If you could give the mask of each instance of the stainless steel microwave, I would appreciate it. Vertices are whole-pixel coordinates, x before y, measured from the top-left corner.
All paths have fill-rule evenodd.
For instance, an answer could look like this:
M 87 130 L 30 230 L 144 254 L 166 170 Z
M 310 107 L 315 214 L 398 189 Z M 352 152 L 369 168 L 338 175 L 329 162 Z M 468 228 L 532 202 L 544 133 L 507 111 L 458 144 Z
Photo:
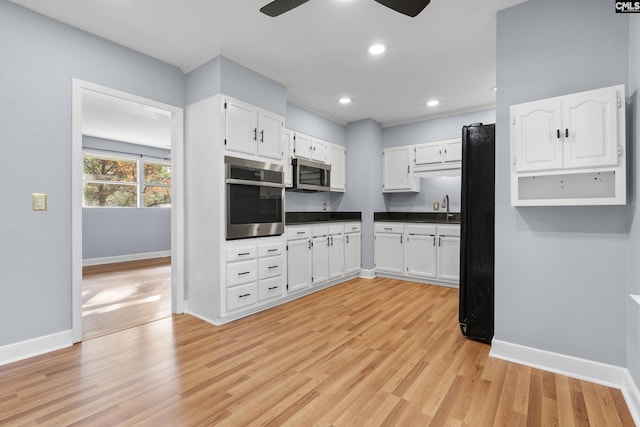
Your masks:
M 292 190 L 297 191 L 330 191 L 330 181 L 331 165 L 326 164 L 319 162 L 296 158 L 292 159 L 293 175 L 293 186 Z
M 284 234 L 284 174 L 282 165 L 225 156 L 226 192 L 226 240 L 278 235 Z

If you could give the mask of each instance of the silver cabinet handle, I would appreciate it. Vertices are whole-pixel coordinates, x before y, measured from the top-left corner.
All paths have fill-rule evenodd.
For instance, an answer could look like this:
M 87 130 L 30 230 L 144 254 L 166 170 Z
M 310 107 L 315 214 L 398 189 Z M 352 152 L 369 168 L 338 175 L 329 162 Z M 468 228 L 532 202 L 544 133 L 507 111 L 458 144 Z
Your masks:
M 278 289 L 278 286 L 273 286 L 275 287 L 269 287 L 268 290 L 273 290 Z
M 249 293 L 245 294 L 239 295 L 239 298 L 243 298 L 251 296 L 251 293 Z
M 403 241 L 403 235 L 400 235 L 400 242 L 402 245 Z
M 278 249 L 270 249 L 266 252 L 273 252 L 278 251 Z
M 273 266 L 269 266 L 268 268 L 269 270 L 274 269 L 280 267 L 277 265 Z
M 239 253 L 238 256 L 243 256 L 250 255 L 250 254 L 249 252 L 245 252 L 243 253 Z
M 244 275 L 250 274 L 250 271 L 245 271 L 247 272 L 242 272 L 238 273 L 239 276 Z

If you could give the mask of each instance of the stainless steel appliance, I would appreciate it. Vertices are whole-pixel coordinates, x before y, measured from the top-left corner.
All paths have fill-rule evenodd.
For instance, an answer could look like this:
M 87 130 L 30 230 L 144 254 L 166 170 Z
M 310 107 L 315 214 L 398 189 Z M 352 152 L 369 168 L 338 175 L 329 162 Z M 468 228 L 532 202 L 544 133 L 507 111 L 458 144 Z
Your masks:
M 226 180 L 226 240 L 265 236 L 280 235 L 284 233 L 284 174 L 282 165 L 225 156 Z
M 461 246 L 459 308 L 459 321 L 462 333 L 470 339 L 490 344 L 494 333 L 494 253 L 495 185 L 494 161 L 495 149 L 495 125 L 473 124 L 462 128 L 462 163 Z
M 330 191 L 330 179 L 331 165 L 325 164 L 320 162 L 296 158 L 292 159 L 293 173 L 293 191 Z

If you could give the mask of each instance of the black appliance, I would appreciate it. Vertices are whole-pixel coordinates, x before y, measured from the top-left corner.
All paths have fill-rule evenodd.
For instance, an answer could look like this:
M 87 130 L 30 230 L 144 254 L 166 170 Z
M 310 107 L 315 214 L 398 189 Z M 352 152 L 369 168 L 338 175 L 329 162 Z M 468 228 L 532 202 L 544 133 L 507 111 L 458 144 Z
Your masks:
M 462 127 L 461 229 L 460 291 L 459 296 L 459 321 L 462 334 L 471 339 L 490 344 L 494 334 L 494 240 L 495 218 L 495 124 L 484 125 L 480 124 L 474 124 Z
M 225 156 L 226 192 L 226 240 L 277 235 L 281 235 L 284 231 L 284 174 L 282 165 Z
M 293 186 L 292 191 L 302 191 L 306 192 L 321 191 L 330 191 L 330 183 L 331 165 L 315 161 L 308 160 L 297 158 L 292 159 L 293 177 Z

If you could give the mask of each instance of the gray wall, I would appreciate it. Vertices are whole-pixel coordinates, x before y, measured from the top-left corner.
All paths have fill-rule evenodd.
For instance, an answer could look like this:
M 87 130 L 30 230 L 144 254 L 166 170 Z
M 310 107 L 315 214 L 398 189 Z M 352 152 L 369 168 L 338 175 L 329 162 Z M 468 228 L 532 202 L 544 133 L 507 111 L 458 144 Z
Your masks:
M 496 177 L 496 224 L 495 299 L 496 339 L 619 366 L 626 366 L 627 253 L 629 232 L 629 207 L 538 207 L 516 208 L 510 206 L 509 106 L 513 104 L 623 83 L 627 83 L 628 19 L 624 15 L 614 14 L 611 2 L 586 2 L 532 0 L 498 13 L 497 42 Z
M 370 119 L 349 123 L 347 127 L 347 147 L 346 170 L 347 190 L 337 205 L 335 210 L 346 211 L 362 211 L 362 269 L 372 269 L 374 260 L 373 251 L 373 212 L 386 210 L 381 190 L 381 165 L 382 143 L 382 129 L 380 124 Z
M 185 78 L 185 105 L 189 105 L 206 98 L 221 93 L 252 104 L 258 107 L 274 112 L 283 116 L 287 115 L 286 88 L 282 85 L 225 57 L 219 56 L 187 74 Z
M 183 100 L 183 76 L 179 69 L 39 15 L 5 0 L 0 0 L 0 51 L 3 57 L 0 72 L 0 122 L 5 160 L 0 172 L 0 179 L 11 184 L 4 188 L 0 223 L 0 346 L 71 329 L 71 119 L 71 98 L 72 78 L 77 78 L 181 107 Z M 32 212 L 31 207 L 31 194 L 37 192 L 48 193 L 49 210 L 45 212 Z
M 637 169 L 640 165 L 640 134 L 637 127 L 640 122 L 640 110 L 638 106 L 640 87 L 640 18 L 629 19 L 630 26 L 629 39 L 629 80 L 627 91 L 631 98 L 631 103 L 629 111 L 630 153 L 632 158 L 631 177 L 631 199 L 632 221 L 628 262 L 629 266 L 629 273 L 628 290 L 629 294 L 640 294 L 640 241 L 640 212 L 637 208 L 640 194 L 640 174 Z M 636 384 L 640 384 L 640 306 L 628 297 L 627 340 L 627 366 Z
M 155 252 L 171 251 L 171 231 L 170 227 L 171 209 L 165 208 L 83 208 L 83 260 L 108 257 L 125 256 Z M 169 150 L 92 137 L 83 136 L 83 147 L 100 150 L 105 150 L 104 155 L 119 153 L 137 154 L 155 158 L 164 159 L 170 154 Z

